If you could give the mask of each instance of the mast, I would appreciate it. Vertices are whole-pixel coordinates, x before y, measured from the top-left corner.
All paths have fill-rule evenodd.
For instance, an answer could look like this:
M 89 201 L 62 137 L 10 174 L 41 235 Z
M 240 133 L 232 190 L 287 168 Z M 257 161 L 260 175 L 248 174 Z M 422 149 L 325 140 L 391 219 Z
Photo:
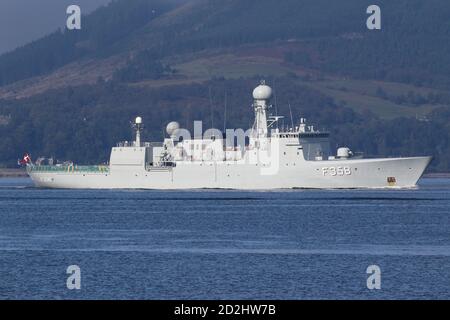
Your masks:
M 141 117 L 137 117 L 133 126 L 136 132 L 136 135 L 135 146 L 140 147 L 141 145 L 141 133 L 143 128 L 142 119 Z
M 269 106 L 268 103 L 272 95 L 272 89 L 266 85 L 264 80 L 262 80 L 259 86 L 254 89 L 253 94 L 254 101 L 253 106 L 255 113 L 255 121 L 252 130 L 252 137 L 256 140 L 267 138 L 268 134 L 267 117 L 266 113 Z

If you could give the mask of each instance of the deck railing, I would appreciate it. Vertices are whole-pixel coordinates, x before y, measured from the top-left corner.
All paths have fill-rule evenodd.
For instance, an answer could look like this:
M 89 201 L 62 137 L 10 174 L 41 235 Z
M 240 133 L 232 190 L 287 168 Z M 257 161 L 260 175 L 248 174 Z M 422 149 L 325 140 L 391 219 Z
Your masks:
M 38 166 L 35 165 L 27 167 L 30 172 L 44 172 L 67 173 L 109 173 L 109 166 L 104 165 L 92 166 L 87 166 L 69 165 L 61 166 L 57 165 L 49 166 Z

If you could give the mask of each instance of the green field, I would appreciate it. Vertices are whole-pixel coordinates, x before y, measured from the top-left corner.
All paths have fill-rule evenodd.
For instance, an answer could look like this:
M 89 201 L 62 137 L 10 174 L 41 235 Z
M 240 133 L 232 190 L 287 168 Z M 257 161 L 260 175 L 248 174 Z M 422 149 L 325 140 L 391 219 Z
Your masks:
M 440 93 L 439 90 L 398 83 L 369 80 L 339 79 L 332 75 L 321 75 L 320 80 L 314 79 L 306 81 L 299 78 L 298 83 L 313 88 L 334 99 L 337 104 L 344 105 L 360 113 L 369 111 L 384 119 L 392 119 L 400 117 L 424 117 L 440 105 L 427 105 L 415 106 L 395 103 L 377 96 L 376 91 L 380 88 L 388 94 L 394 96 L 405 95 L 409 92 L 424 95 L 431 93 Z M 196 82 L 205 81 L 214 77 L 236 78 L 260 75 L 269 76 L 282 76 L 292 72 L 301 76 L 306 74 L 309 70 L 303 70 L 286 65 L 281 59 L 259 56 L 238 56 L 230 54 L 225 55 L 207 56 L 180 63 L 175 66 L 184 82 Z
M 333 98 L 338 104 L 342 104 L 358 112 L 369 111 L 384 119 L 392 119 L 400 117 L 423 117 L 439 106 L 426 105 L 416 106 L 400 105 L 388 100 L 377 97 L 375 93 L 378 87 L 382 87 L 385 91 L 390 93 L 405 94 L 410 91 L 417 92 L 420 90 L 424 92 L 430 89 L 418 88 L 402 84 L 389 82 L 383 83 L 379 81 L 358 80 L 323 80 L 325 81 L 310 82 L 306 84 Z

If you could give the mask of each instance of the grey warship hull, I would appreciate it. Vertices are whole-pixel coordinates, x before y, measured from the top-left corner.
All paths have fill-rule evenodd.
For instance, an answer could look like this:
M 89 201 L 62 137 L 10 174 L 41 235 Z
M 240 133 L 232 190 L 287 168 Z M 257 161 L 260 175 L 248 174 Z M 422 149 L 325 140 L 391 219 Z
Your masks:
M 284 164 L 275 175 L 262 173 L 264 168 L 253 165 L 237 163 L 216 162 L 192 163 L 180 163 L 175 167 L 164 167 L 156 169 L 148 169 L 138 166 L 120 170 L 77 171 L 64 168 L 58 172 L 39 171 L 29 168 L 29 174 L 36 186 L 48 188 L 103 189 L 203 189 L 207 188 L 216 189 L 238 189 L 261 190 L 297 188 L 320 188 L 324 189 L 347 188 L 414 188 L 432 158 L 428 157 L 408 158 L 367 159 L 340 161 L 326 161 L 327 163 L 301 161 Z M 325 167 L 327 174 L 323 174 Z

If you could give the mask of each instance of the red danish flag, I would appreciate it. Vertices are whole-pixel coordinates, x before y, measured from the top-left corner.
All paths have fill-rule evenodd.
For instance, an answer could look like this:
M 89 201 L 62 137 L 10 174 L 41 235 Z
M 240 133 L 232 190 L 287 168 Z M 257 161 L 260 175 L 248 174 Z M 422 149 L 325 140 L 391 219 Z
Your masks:
M 26 153 L 23 158 L 23 159 L 18 161 L 19 166 L 20 165 L 24 165 L 31 164 L 32 162 L 30 155 L 27 153 Z

